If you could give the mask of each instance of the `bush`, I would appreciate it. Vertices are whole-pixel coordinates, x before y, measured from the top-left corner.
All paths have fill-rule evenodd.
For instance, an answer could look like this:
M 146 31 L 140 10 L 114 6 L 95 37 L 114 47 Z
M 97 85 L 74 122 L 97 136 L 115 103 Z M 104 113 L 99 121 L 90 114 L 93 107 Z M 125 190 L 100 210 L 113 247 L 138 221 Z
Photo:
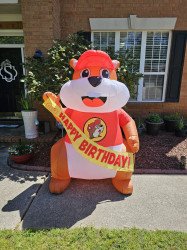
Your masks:
M 58 94 L 62 85 L 68 81 L 72 79 L 73 69 L 69 65 L 69 61 L 73 58 L 78 59 L 82 53 L 91 48 L 91 44 L 80 35 L 76 34 L 68 36 L 65 40 L 59 41 L 54 41 L 53 47 L 48 50 L 47 57 L 42 57 L 37 59 L 33 58 L 27 58 L 26 60 L 25 67 L 27 71 L 27 75 L 25 77 L 22 81 L 25 85 L 27 92 L 31 95 L 35 97 L 35 99 L 41 101 L 43 93 L 47 91 L 50 91 L 56 94 Z M 135 95 L 138 79 L 143 75 L 136 72 L 132 72 L 135 62 L 132 57 L 129 51 L 122 55 L 121 53 L 114 53 L 114 51 L 109 49 L 108 52 L 112 59 L 116 59 L 120 61 L 121 65 L 117 72 L 118 80 L 127 84 L 132 97 L 136 96 Z
M 81 54 L 85 51 L 90 48 L 90 43 L 82 37 L 78 35 L 71 35 L 66 39 L 62 41 L 55 41 L 51 49 L 50 48 L 46 56 L 48 57 L 35 59 L 36 58 L 27 58 L 26 60 L 25 67 L 27 71 L 27 74 L 23 80 L 28 93 L 35 97 L 35 99 L 41 101 L 43 93 L 47 91 L 50 91 L 56 94 L 58 94 L 60 90 L 62 84 L 66 83 L 68 81 L 72 78 L 73 71 L 69 65 L 70 58 L 74 58 L 78 59 Z
M 34 149 L 34 145 L 32 144 L 28 144 L 20 142 L 20 143 L 15 144 L 9 147 L 8 150 L 9 155 L 20 156 L 20 155 L 29 154 L 33 153 Z
M 152 114 L 151 114 L 148 116 L 146 120 L 149 122 L 154 123 L 162 123 L 163 121 L 163 120 L 159 114 L 154 113 Z
M 176 113 L 164 115 L 164 120 L 169 121 L 177 121 L 181 119 L 181 118 L 180 114 L 176 112 Z
M 22 110 L 26 111 L 27 109 L 27 111 L 31 110 L 35 110 L 33 108 L 33 99 L 31 95 L 29 95 L 25 96 L 23 92 L 21 96 L 21 97 L 19 101 L 19 102 L 21 109 Z
M 178 121 L 177 119 L 176 126 L 177 131 L 178 130 L 182 130 L 185 126 L 183 117 L 181 117 Z

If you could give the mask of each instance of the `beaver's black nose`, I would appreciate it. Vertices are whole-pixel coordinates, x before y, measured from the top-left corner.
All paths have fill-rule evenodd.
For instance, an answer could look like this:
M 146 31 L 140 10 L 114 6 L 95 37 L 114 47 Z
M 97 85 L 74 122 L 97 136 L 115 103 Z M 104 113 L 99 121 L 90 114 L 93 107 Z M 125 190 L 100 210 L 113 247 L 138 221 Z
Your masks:
M 101 77 L 97 76 L 93 76 L 88 78 L 90 84 L 94 87 L 96 87 L 101 83 L 102 79 Z

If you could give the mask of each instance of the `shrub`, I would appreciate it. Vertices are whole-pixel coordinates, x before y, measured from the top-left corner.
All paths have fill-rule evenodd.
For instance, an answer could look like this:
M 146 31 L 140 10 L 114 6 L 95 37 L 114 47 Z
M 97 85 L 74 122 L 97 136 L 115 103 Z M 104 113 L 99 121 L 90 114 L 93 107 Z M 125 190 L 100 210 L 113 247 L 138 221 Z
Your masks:
M 159 123 L 163 122 L 163 120 L 159 114 L 153 113 L 154 114 L 149 114 L 149 115 L 146 120 L 149 122 L 155 123 Z
M 137 128 L 144 128 L 145 127 L 143 119 L 141 117 L 137 117 L 136 116 L 135 121 Z
M 22 82 L 24 82 L 26 89 L 28 93 L 35 97 L 36 100 L 41 100 L 44 92 L 49 91 L 54 92 L 52 93 L 58 94 L 60 90 L 62 84 L 68 81 L 72 78 L 73 71 L 69 65 L 70 58 L 74 58 L 78 59 L 81 54 L 85 51 L 90 48 L 90 43 L 82 37 L 78 35 L 69 35 L 66 40 L 60 41 L 54 41 L 53 47 L 48 50 L 47 57 L 35 59 L 36 58 L 27 58 L 26 60 L 25 67 L 27 71 L 27 75 L 23 78 Z
M 176 112 L 176 113 L 164 115 L 164 120 L 169 121 L 176 121 L 181 119 L 181 118 L 180 114 Z
M 177 131 L 178 130 L 182 130 L 185 126 L 183 117 L 181 117 L 178 121 L 177 119 L 176 126 Z
M 19 103 L 21 107 L 22 110 L 26 111 L 33 110 L 33 97 L 32 99 L 31 95 L 29 95 L 25 96 L 24 93 L 22 93 Z
M 34 149 L 34 145 L 32 144 L 28 144 L 20 142 L 21 143 L 14 144 L 8 148 L 8 151 L 9 155 L 13 155 L 18 156 L 26 154 L 30 154 L 33 153 Z

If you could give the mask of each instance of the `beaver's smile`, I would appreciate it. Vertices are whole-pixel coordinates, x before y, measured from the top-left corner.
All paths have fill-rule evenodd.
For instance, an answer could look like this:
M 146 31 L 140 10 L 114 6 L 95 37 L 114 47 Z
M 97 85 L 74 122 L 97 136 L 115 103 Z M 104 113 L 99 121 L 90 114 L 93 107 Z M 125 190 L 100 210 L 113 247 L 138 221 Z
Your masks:
M 105 103 L 107 99 L 107 97 L 95 97 L 83 96 L 81 97 L 83 102 L 86 106 L 93 107 L 99 107 L 105 104 Z

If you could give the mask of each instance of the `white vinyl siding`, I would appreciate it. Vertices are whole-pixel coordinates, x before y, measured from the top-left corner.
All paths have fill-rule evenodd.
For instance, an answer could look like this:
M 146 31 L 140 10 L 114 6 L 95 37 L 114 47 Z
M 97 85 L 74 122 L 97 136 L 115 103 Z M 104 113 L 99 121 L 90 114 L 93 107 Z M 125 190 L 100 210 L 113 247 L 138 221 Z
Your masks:
M 132 52 L 133 57 L 137 62 L 132 70 L 133 71 L 141 72 L 145 76 L 139 79 L 139 84 L 137 90 L 137 97 L 135 101 L 151 101 L 155 102 L 164 101 L 166 84 L 167 72 L 168 65 L 171 34 L 169 31 L 135 31 L 118 31 L 112 32 L 92 32 L 92 36 L 93 48 L 98 49 L 105 50 L 109 48 L 114 48 L 116 51 L 125 52 L 127 49 Z

